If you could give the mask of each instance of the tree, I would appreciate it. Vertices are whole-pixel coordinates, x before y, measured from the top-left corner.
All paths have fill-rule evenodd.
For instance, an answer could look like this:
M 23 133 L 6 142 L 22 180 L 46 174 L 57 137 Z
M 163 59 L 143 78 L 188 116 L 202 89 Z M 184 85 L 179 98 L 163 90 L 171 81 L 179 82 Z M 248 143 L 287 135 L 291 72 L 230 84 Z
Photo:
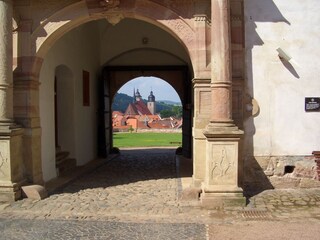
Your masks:
M 182 106 L 173 106 L 172 111 L 174 115 L 173 116 L 177 118 L 181 118 L 182 116 Z
M 182 106 L 172 106 L 171 109 L 167 109 L 160 111 L 160 114 L 162 118 L 166 118 L 170 117 L 181 118 L 182 116 Z
M 130 124 L 130 126 L 128 130 L 131 134 L 134 130 L 134 129 Z
M 162 110 L 160 113 L 161 117 L 163 118 L 167 118 L 173 116 L 173 114 L 172 110 Z

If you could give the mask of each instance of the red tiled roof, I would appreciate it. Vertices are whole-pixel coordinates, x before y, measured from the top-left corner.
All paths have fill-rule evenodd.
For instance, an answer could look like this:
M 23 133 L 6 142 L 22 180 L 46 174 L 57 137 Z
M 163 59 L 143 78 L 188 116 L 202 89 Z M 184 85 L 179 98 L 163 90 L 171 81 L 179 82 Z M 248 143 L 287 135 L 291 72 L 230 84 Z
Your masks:
M 138 102 L 128 104 L 128 107 L 125 112 L 125 115 L 152 115 L 148 108 L 147 107 L 144 103 L 143 101 L 136 101 Z
M 127 108 L 125 112 L 125 115 L 138 115 L 137 109 L 136 108 L 134 104 L 132 103 L 130 103 Z
M 137 110 L 140 115 L 152 115 L 148 108 L 147 107 L 144 103 L 143 101 L 138 101 L 133 104 L 135 105 Z

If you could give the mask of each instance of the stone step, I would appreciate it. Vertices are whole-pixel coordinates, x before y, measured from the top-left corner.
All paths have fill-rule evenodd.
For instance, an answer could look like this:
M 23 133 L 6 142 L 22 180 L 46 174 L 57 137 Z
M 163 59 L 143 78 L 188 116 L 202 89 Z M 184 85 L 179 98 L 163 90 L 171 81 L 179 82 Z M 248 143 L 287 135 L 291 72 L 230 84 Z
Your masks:
M 76 168 L 76 159 L 72 158 L 66 158 L 62 160 L 61 161 L 56 163 L 56 167 L 58 172 L 58 175 L 61 175 L 68 171 L 73 169 Z
M 68 157 L 70 153 L 66 151 L 59 151 L 61 152 L 57 152 L 56 155 L 56 164 L 57 164 L 67 158 L 68 158 Z

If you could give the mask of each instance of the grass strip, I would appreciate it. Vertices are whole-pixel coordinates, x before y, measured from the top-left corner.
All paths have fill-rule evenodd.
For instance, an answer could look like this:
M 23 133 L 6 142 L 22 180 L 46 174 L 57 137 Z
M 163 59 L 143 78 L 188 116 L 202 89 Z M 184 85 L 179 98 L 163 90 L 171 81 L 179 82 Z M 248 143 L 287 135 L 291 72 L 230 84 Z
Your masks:
M 113 146 L 121 148 L 122 147 L 145 147 L 166 146 L 181 146 L 182 138 L 182 134 L 180 133 L 114 133 L 113 136 Z

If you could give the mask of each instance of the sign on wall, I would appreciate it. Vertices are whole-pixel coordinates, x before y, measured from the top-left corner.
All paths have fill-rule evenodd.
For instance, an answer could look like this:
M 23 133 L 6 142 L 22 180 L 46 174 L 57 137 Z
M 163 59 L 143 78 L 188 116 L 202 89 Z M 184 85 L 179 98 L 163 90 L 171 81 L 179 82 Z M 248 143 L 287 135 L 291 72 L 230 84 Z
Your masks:
M 306 97 L 305 100 L 305 111 L 308 112 L 316 112 L 320 111 L 320 97 Z

